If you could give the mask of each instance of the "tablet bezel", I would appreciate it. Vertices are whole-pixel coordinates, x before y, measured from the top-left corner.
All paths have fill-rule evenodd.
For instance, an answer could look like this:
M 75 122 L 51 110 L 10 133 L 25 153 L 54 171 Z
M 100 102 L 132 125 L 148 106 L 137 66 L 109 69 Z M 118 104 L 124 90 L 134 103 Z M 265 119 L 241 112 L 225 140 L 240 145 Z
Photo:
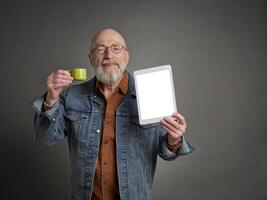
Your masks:
M 176 102 L 175 93 L 174 87 L 173 80 L 172 70 L 170 65 L 162 65 L 164 66 L 159 66 L 145 69 L 134 71 L 134 78 L 136 95 L 138 111 L 139 121 L 140 124 L 142 125 L 160 122 L 166 115 L 153 118 L 143 119 L 141 119 L 140 100 L 138 99 L 142 97 L 139 96 L 140 85 L 139 87 L 137 80 L 137 76 L 140 75 L 156 72 L 160 71 L 164 71 L 168 70 L 170 79 L 172 100 L 174 110 L 173 111 L 173 112 L 177 112 Z M 166 116 L 169 116 L 173 114 L 174 113 L 168 113 L 170 114 Z

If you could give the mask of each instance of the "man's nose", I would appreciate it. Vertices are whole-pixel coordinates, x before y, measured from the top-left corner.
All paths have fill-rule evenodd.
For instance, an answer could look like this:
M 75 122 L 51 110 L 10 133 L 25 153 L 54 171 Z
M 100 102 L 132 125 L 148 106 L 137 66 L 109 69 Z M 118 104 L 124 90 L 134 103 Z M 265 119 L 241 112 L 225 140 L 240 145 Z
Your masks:
M 105 58 L 111 58 L 112 57 L 112 53 L 111 49 L 107 47 L 105 50 L 104 55 Z

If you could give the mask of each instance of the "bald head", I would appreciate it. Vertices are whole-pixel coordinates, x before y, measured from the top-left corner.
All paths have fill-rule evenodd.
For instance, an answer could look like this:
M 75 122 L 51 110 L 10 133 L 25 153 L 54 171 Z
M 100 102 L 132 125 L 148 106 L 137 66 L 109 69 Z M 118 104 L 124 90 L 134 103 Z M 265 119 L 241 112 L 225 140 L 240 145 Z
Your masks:
M 107 28 L 102 30 L 95 35 L 91 41 L 91 45 L 90 49 L 92 50 L 97 45 L 106 45 L 108 42 L 109 44 L 117 42 L 126 47 L 126 45 L 125 41 L 123 37 L 119 32 L 115 30 L 110 28 Z

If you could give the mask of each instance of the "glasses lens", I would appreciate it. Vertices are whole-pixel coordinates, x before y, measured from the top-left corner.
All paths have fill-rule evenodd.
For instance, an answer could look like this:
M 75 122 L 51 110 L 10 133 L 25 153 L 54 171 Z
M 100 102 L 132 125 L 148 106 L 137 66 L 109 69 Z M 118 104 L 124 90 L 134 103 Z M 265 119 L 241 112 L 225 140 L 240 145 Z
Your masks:
M 97 51 L 95 52 L 102 55 L 103 54 L 104 54 L 106 47 L 102 46 L 97 47 L 95 50 Z
M 110 47 L 112 52 L 116 54 L 118 54 L 122 51 L 123 47 L 122 46 L 118 44 L 115 44 Z

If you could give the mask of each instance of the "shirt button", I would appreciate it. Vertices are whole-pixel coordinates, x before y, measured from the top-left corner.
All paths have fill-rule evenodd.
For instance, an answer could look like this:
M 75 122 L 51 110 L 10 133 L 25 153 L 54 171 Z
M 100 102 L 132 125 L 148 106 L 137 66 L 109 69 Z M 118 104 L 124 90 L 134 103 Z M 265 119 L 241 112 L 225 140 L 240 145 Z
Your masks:
M 107 144 L 109 142 L 106 140 L 105 139 L 104 144 Z
M 51 120 L 55 122 L 56 121 L 54 117 L 53 119 Z
M 106 161 L 102 163 L 105 165 L 108 163 Z
M 96 132 L 99 133 L 100 133 L 100 129 L 97 129 Z

